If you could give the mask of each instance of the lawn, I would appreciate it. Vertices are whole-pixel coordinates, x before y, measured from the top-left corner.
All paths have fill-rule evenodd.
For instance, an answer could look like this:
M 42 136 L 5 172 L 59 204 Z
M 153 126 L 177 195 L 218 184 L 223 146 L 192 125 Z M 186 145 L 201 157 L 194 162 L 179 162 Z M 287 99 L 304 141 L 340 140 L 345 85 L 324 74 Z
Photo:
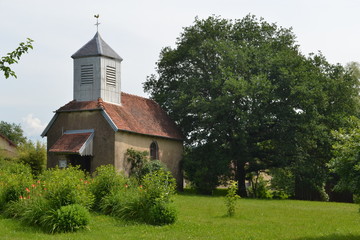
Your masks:
M 173 225 L 161 227 L 138 224 L 129 224 L 107 216 L 99 215 L 93 215 L 90 229 L 74 233 L 49 235 L 31 227 L 24 227 L 15 220 L 0 218 L 0 239 L 14 240 L 19 239 L 67 239 L 85 239 L 104 239 L 108 240 L 115 239 L 222 239 L 250 240 L 264 239 L 269 240 L 273 239 L 312 240 L 351 240 L 360 239 L 360 215 L 358 211 L 359 206 L 354 204 L 281 200 L 265 200 L 239 199 L 235 217 L 231 218 L 225 217 L 226 209 L 224 204 L 223 197 L 207 197 L 186 194 L 188 195 L 177 195 L 175 200 L 179 213 L 178 221 Z

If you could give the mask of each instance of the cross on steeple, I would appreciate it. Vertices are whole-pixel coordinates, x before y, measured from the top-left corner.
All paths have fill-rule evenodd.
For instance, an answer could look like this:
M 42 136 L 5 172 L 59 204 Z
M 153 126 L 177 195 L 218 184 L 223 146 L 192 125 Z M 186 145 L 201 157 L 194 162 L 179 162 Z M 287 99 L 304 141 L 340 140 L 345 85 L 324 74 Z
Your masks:
M 97 19 L 97 20 L 96 24 L 93 25 L 96 25 L 97 29 L 97 33 L 98 31 L 98 26 L 101 24 L 98 22 L 99 16 L 99 14 L 93 16 Z

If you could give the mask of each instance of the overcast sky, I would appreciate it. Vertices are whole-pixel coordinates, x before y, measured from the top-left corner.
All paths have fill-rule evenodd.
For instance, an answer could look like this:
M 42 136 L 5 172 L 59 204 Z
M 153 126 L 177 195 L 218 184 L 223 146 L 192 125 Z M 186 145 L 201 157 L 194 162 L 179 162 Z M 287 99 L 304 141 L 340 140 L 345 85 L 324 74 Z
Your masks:
M 73 60 L 69 57 L 91 39 L 96 33 L 94 14 L 100 14 L 100 22 L 99 31 L 103 39 L 124 59 L 122 63 L 122 91 L 146 97 L 142 85 L 148 75 L 155 73 L 155 63 L 158 59 L 160 50 L 166 46 L 173 46 L 183 27 L 192 25 L 195 17 L 204 18 L 214 15 L 229 19 L 239 19 L 250 13 L 267 21 L 287 28 L 292 27 L 302 51 L 305 54 L 321 51 L 331 63 L 345 64 L 351 61 L 360 61 L 360 0 L 203 0 L 64 0 L 55 1 L 45 0 L 0 0 L 0 57 L 12 51 L 28 37 L 34 40 L 34 50 L 23 56 L 19 63 L 13 67 L 19 77 L 6 79 L 0 74 L 0 120 L 21 124 L 27 136 L 32 139 L 41 139 L 39 136 L 52 117 L 55 110 L 73 99 Z

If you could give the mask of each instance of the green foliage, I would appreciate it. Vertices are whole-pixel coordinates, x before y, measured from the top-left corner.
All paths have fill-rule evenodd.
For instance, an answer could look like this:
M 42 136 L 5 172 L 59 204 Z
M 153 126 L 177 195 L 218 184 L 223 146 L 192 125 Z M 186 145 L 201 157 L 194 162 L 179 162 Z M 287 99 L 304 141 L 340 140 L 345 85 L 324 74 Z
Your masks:
M 90 186 L 90 190 L 94 197 L 94 202 L 93 207 L 95 210 L 99 210 L 101 204 L 102 199 L 112 192 L 116 190 L 120 190 L 124 188 L 128 181 L 125 178 L 125 177 L 116 171 L 113 165 L 104 165 L 97 168 L 94 174 L 94 178 L 91 185 Z
M 63 206 L 74 204 L 78 204 L 83 206 L 88 209 L 90 209 L 94 201 L 94 197 L 89 188 L 91 181 L 87 178 L 86 174 L 77 167 L 67 167 L 69 168 L 62 169 L 56 168 L 45 171 L 39 178 L 46 186 L 46 191 L 44 197 L 48 200 L 50 205 L 52 209 L 57 209 Z
M 235 215 L 236 205 L 236 200 L 240 199 L 240 196 L 237 195 L 237 182 L 232 180 L 229 183 L 229 185 L 226 197 L 225 198 L 225 204 L 227 208 L 227 214 L 230 218 L 231 217 Z
M 176 213 L 175 209 L 171 204 L 173 196 L 175 192 L 175 181 L 171 175 L 171 173 L 162 170 L 158 171 L 155 171 L 145 175 L 142 181 L 143 185 L 138 186 L 133 184 L 126 185 L 125 188 L 115 188 L 101 200 L 100 207 L 102 212 L 124 220 L 140 222 L 144 222 L 149 224 L 156 225 L 173 224 L 176 220 Z
M 3 212 L 5 216 L 19 219 L 22 222 L 27 225 L 37 226 L 49 232 L 60 232 L 75 231 L 86 226 L 89 221 L 89 213 L 87 209 L 92 205 L 93 197 L 88 188 L 89 182 L 86 180 L 84 172 L 75 167 L 71 167 L 66 169 L 52 169 L 48 170 L 35 181 L 31 178 L 30 168 L 26 165 L 17 162 L 17 164 L 7 165 L 7 168 L 3 168 L 0 176 L 7 176 L 6 186 L 10 185 L 9 175 L 17 178 L 17 191 L 11 193 L 11 199 L 4 199 Z M 1 188 L 2 197 L 10 194 L 7 187 Z M 27 181 L 21 181 L 24 177 Z M 7 174 L 3 174 L 5 169 Z
M 9 76 L 17 77 L 15 73 L 9 66 L 15 63 L 18 63 L 18 61 L 23 54 L 28 52 L 29 49 L 33 49 L 32 42 L 33 44 L 33 40 L 29 38 L 28 37 L 26 42 L 21 42 L 17 48 L 13 51 L 9 53 L 8 52 L 6 56 L 1 57 L 0 62 L 0 69 L 4 74 L 5 78 L 9 78 Z
M 69 205 L 63 206 L 56 210 L 51 210 L 45 214 L 42 218 L 41 226 L 45 229 L 50 233 L 73 232 L 85 228 L 89 223 L 90 219 L 90 215 L 88 211 L 84 206 L 76 204 Z
M 148 152 L 144 151 L 143 152 L 135 150 L 131 148 L 129 150 L 128 148 L 126 154 L 128 162 L 132 163 L 131 164 L 130 175 L 136 178 L 138 180 L 139 184 L 143 176 L 142 173 L 143 168 L 144 164 L 148 162 L 149 161 L 148 156 Z
M 359 158 L 360 148 L 359 144 L 360 140 L 360 121 L 357 117 L 352 117 L 348 119 L 348 127 L 339 129 L 338 131 L 334 131 L 333 135 L 337 140 L 333 146 L 333 152 L 334 156 L 330 162 L 329 167 L 333 173 L 337 174 L 341 178 L 336 186 L 337 190 L 348 190 L 357 195 L 360 195 L 360 156 Z
M 147 210 L 144 203 L 140 195 L 140 189 L 136 187 L 128 186 L 126 189 L 114 191 L 111 192 L 103 198 L 100 205 L 102 213 L 110 215 L 118 218 L 123 220 L 144 222 L 144 214 Z
M 174 206 L 168 203 L 166 203 L 162 201 L 155 201 L 155 203 L 150 207 L 146 221 L 150 224 L 155 225 L 164 225 L 171 224 L 175 223 L 175 222 L 177 218 L 177 214 L 176 210 Z
M 216 145 L 218 144 L 205 144 L 205 145 L 194 147 L 196 148 L 189 148 L 185 153 L 183 160 L 183 166 L 185 173 L 185 178 L 190 181 L 191 187 L 195 189 L 197 193 L 211 195 L 217 186 L 224 181 L 225 176 L 229 174 L 229 160 L 225 160 L 226 154 L 223 150 Z
M 26 141 L 26 142 L 19 146 L 18 148 L 18 152 L 19 154 L 17 158 L 19 162 L 23 163 L 31 167 L 32 173 L 35 177 L 39 175 L 45 170 L 46 166 L 47 153 L 45 144 L 38 142 L 34 143 L 30 141 Z
M 29 167 L 19 163 L 13 162 L 8 162 L 2 165 L 0 169 L 0 210 L 3 210 L 7 203 L 14 201 L 18 201 L 20 197 L 26 194 L 26 190 L 31 184 L 33 180 L 31 173 L 31 171 Z
M 248 188 L 249 196 L 254 198 L 265 199 L 271 199 L 273 196 L 267 181 L 261 176 L 257 175 L 257 176 L 252 177 L 251 184 L 252 185 Z
M 151 160 L 144 163 L 141 170 L 141 174 L 139 174 L 143 177 L 148 174 L 152 172 L 159 171 L 163 171 L 167 172 L 168 171 L 166 166 L 159 160 Z
M 142 196 L 147 203 L 148 201 L 151 205 L 152 204 L 156 201 L 170 202 L 172 197 L 175 193 L 176 185 L 175 180 L 172 176 L 170 172 L 159 171 L 155 171 L 145 175 L 142 181 L 142 186 L 144 190 Z
M 173 224 L 176 220 L 176 212 L 174 208 L 171 204 L 173 195 L 175 194 L 176 185 L 175 180 L 172 176 L 170 172 L 159 170 L 145 175 L 142 181 L 144 191 L 141 192 L 141 200 L 146 208 L 143 217 L 145 222 L 150 224 L 157 225 Z
M 275 167 L 294 167 L 295 185 L 299 186 L 294 197 L 314 199 L 320 197 L 327 175 L 326 163 L 331 159 L 330 148 L 332 144 L 331 131 L 344 125 L 343 117 L 359 113 L 358 81 L 352 72 L 339 65 L 332 65 L 320 54 L 305 56 L 301 53 L 294 34 L 291 29 L 284 28 L 249 15 L 241 19 L 231 21 L 212 16 L 202 20 L 197 18 L 192 26 L 185 27 L 177 40 L 175 48 L 167 47 L 162 50 L 156 68 L 158 74 L 150 75 L 144 85 L 144 89 L 179 125 L 187 139 L 186 144 L 193 149 L 208 144 L 220 146 L 209 150 L 208 155 L 215 154 L 220 148 L 225 150 L 222 157 L 210 162 L 199 158 L 198 173 L 185 172 L 199 186 L 209 184 L 205 189 L 212 189 L 220 177 L 228 174 L 228 169 L 216 168 L 219 165 L 228 167 L 231 159 L 236 171 L 236 179 L 239 183 L 239 193 L 244 196 L 246 169 L 266 170 Z M 194 163 L 196 158 L 191 158 Z M 211 163 L 216 164 L 213 168 Z
M 274 198 L 279 198 L 281 199 L 294 196 L 295 192 L 294 187 L 295 189 L 295 179 L 294 175 L 290 169 L 288 168 L 274 168 L 270 170 L 270 174 L 271 178 L 270 183 L 271 188 L 274 192 L 273 191 Z
M 8 217 L 20 219 L 18 220 L 22 221 L 26 225 L 37 226 L 41 226 L 42 219 L 49 210 L 51 210 L 48 200 L 38 194 L 42 191 L 37 191 L 32 187 L 30 192 L 25 195 L 20 197 L 19 201 L 13 201 L 8 204 L 3 214 Z
M 22 144 L 26 143 L 26 138 L 24 135 L 24 133 L 20 125 L 21 124 L 10 123 L 3 121 L 1 121 L 0 124 L 0 134 L 4 135 L 6 137 L 14 143 L 17 144 Z

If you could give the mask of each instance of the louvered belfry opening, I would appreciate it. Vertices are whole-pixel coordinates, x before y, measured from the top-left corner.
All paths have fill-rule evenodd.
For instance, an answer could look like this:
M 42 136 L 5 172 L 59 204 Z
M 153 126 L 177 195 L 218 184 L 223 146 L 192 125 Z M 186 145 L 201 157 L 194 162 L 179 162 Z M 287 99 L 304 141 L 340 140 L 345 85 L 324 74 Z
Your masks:
M 108 66 L 110 65 L 106 66 L 106 83 L 107 85 L 116 86 L 116 68 L 112 66 Z
M 94 69 L 93 64 L 88 64 L 86 65 L 81 65 L 81 84 L 92 84 L 94 80 Z

